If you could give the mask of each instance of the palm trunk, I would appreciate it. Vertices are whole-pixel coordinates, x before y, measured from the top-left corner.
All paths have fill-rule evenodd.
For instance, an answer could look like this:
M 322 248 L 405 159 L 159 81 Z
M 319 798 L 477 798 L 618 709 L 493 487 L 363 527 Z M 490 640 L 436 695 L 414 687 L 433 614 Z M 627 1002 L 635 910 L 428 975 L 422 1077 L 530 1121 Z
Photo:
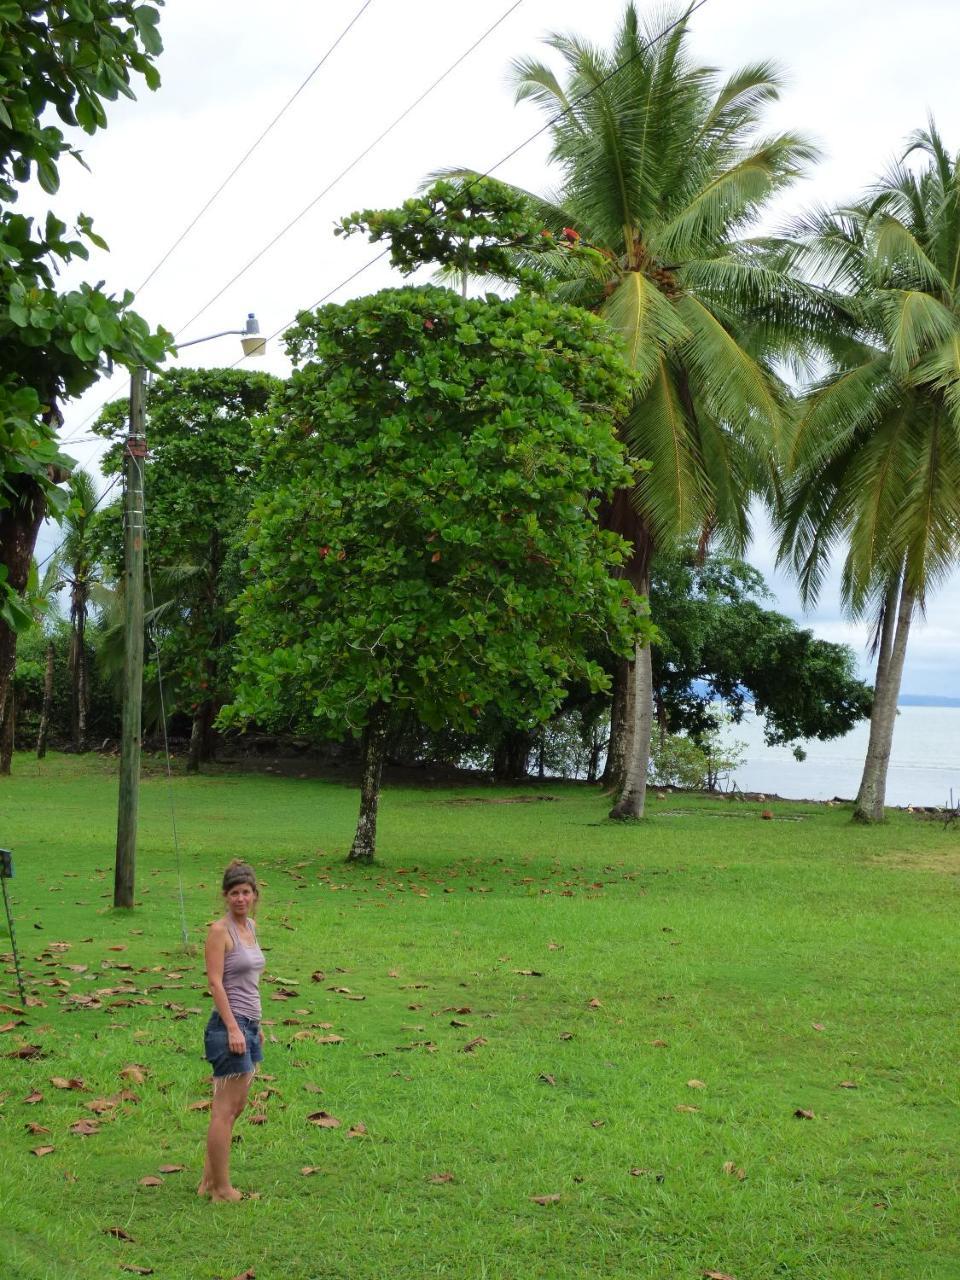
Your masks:
M 37 741 L 36 753 L 38 759 L 43 759 L 46 753 L 48 733 L 52 703 L 55 666 L 55 645 L 51 642 L 47 647 L 42 708 Z
M 379 702 L 371 710 L 363 739 L 360 809 L 354 840 L 346 860 L 372 864 L 375 854 L 378 807 L 385 750 L 388 721 L 387 706 Z
M 80 600 L 77 621 L 76 697 L 76 734 L 75 745 L 78 752 L 85 752 L 87 745 L 87 724 L 89 709 L 89 683 L 88 664 L 85 640 L 85 629 L 87 606 L 84 592 Z
M 886 680 L 897 622 L 898 604 L 902 581 L 902 575 L 898 574 L 889 584 L 886 595 L 878 651 L 875 687 L 882 685 Z
M 638 641 L 633 664 L 634 678 L 632 682 L 633 687 L 630 744 L 626 773 L 620 797 L 608 816 L 617 819 L 638 819 L 643 817 L 647 779 L 650 757 L 653 719 L 652 658 L 649 644 L 641 646 Z
M 904 583 L 901 592 L 896 617 L 896 628 L 883 668 L 879 661 L 867 754 L 853 818 L 862 824 L 883 822 L 886 779 L 897 712 L 897 706 L 907 645 L 915 601 L 915 592 Z M 883 642 L 881 642 L 881 659 L 883 655 Z

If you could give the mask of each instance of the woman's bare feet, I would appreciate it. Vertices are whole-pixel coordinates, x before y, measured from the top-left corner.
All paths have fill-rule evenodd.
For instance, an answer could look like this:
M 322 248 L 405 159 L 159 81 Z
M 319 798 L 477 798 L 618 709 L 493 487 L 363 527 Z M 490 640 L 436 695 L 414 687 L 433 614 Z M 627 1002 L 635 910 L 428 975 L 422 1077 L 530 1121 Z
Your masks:
M 235 1188 L 231 1187 L 222 1192 L 215 1190 L 211 1190 L 209 1194 L 212 1201 L 216 1202 L 219 1201 L 236 1202 L 243 1199 L 243 1193 Z
M 207 1183 L 206 1175 L 204 1175 L 198 1185 L 196 1194 L 200 1197 L 204 1197 L 209 1194 L 209 1190 Z

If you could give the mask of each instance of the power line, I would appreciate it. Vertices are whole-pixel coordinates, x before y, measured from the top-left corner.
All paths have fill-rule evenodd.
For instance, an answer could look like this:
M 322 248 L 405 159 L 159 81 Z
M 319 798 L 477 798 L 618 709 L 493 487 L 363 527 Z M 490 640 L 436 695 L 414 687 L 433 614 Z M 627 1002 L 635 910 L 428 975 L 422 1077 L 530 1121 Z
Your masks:
M 373 1 L 366 0 L 288 100 L 247 150 L 196 214 L 170 246 L 137 288 L 136 293 L 140 293 L 159 271 L 229 184 L 243 166 L 273 129 L 336 49 Z
M 188 320 L 175 331 L 179 334 L 187 329 L 234 284 L 244 275 L 298 223 L 348 174 L 377 146 L 391 133 L 481 44 L 519 7 L 523 0 L 515 0 L 499 18 L 489 27 L 426 89 L 411 103 L 358 155 L 343 169 L 292 219 L 237 272 Z
M 632 55 L 605 75 L 590 89 L 578 97 L 482 174 L 472 179 L 465 188 L 465 192 L 493 173 L 559 121 L 584 102 L 645 52 L 662 39 L 706 4 L 708 0 L 698 0 L 680 16 L 648 41 Z M 377 254 L 328 291 L 310 307 L 300 309 L 310 311 L 314 310 L 388 254 L 391 250 L 387 248 Z M 265 338 L 264 343 L 272 341 L 296 320 L 296 315 Z M 247 358 L 245 353 L 229 368 L 235 368 Z

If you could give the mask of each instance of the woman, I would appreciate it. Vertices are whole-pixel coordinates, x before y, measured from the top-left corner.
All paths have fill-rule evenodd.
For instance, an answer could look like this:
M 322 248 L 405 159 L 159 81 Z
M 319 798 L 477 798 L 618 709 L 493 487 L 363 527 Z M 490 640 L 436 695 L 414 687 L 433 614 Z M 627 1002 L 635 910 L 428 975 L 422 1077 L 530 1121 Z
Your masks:
M 215 1007 L 205 1030 L 205 1055 L 212 1067 L 214 1088 L 204 1170 L 197 1194 L 219 1201 L 239 1201 L 243 1194 L 230 1184 L 229 1161 L 234 1122 L 244 1109 L 257 1062 L 262 1061 L 263 1034 L 260 1028 L 261 1007 L 258 983 L 265 964 L 252 916 L 260 895 L 253 868 L 236 858 L 224 872 L 222 890 L 227 909 L 225 916 L 210 926 L 205 946 L 206 972 Z

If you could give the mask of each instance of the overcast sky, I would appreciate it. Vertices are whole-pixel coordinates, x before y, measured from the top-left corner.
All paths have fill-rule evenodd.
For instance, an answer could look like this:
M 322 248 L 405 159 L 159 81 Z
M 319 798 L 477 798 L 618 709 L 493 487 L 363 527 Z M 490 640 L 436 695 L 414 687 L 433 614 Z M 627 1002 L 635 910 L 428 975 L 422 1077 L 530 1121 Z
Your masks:
M 137 310 L 187 340 L 242 326 L 247 311 L 255 311 L 265 334 L 278 330 L 345 280 L 375 254 L 363 240 L 333 238 L 334 220 L 357 208 L 394 204 L 413 193 L 428 172 L 455 163 L 489 170 L 543 122 L 531 104 L 514 105 L 507 75 L 511 58 L 545 51 L 540 38 L 548 31 L 571 31 L 608 46 L 623 9 L 622 0 L 520 0 L 371 0 L 355 24 L 245 166 L 138 297 Z M 137 287 L 362 6 L 362 0 L 170 0 L 162 14 L 161 89 L 110 105 L 110 126 L 100 137 L 80 140 L 91 172 L 64 160 L 62 188 L 52 205 L 67 222 L 86 211 L 112 248 L 85 267 L 86 276 L 116 290 Z M 799 129 L 818 141 L 824 158 L 781 204 L 780 213 L 853 196 L 887 166 L 905 137 L 933 112 L 950 150 L 960 149 L 960 99 L 955 88 L 960 6 L 950 0 L 800 0 L 781 6 L 765 0 L 708 0 L 692 19 L 692 47 L 698 59 L 727 71 L 759 59 L 772 59 L 788 77 L 782 99 L 768 114 L 769 129 Z M 960 695 L 956 651 L 960 609 L 954 581 L 942 589 L 912 637 L 903 691 Z M 508 16 L 395 131 L 342 179 L 253 267 L 189 324 L 190 319 L 491 25 L 512 7 Z M 89 434 L 89 418 L 107 396 L 124 394 L 121 375 L 66 409 L 67 451 L 95 471 L 102 448 Z M 807 623 L 821 636 L 853 643 L 866 673 L 863 630 L 842 619 L 834 577 Z M 539 138 L 495 172 L 534 189 L 550 185 L 546 138 Z M 784 612 L 802 618 L 794 588 L 774 570 L 770 539 L 760 516 L 751 559 L 767 574 Z M 240 356 L 238 339 L 223 338 L 183 352 L 183 364 L 226 365 Z M 398 282 L 381 262 L 335 293 L 337 301 Z M 289 369 L 276 340 L 256 366 L 282 375 Z M 54 546 L 54 533 L 43 532 L 40 552 Z M 641 5 L 641 12 L 664 13 L 659 6 Z

